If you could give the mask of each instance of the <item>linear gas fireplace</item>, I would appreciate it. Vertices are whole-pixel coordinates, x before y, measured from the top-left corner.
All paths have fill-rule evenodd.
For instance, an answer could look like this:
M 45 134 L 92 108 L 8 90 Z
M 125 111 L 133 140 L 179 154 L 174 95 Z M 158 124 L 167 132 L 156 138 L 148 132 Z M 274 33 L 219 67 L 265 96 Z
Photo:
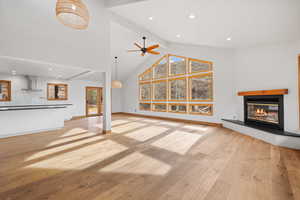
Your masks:
M 260 95 L 256 96 L 244 96 L 244 122 L 249 125 L 251 125 L 268 128 L 280 130 L 284 130 L 284 120 L 283 95 Z

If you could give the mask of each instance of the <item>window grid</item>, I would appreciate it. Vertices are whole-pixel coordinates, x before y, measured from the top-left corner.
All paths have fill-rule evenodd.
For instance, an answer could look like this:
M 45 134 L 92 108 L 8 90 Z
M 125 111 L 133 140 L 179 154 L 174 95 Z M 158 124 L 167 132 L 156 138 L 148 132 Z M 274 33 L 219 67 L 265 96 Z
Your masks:
M 211 72 L 207 73 L 203 73 L 191 76 L 188 77 L 189 81 L 187 82 L 189 82 L 189 86 L 187 87 L 192 88 L 192 79 L 195 78 L 199 78 L 207 76 L 211 76 L 212 81 L 211 86 L 211 88 L 212 98 L 204 100 L 193 100 L 192 97 L 192 89 L 189 89 L 189 101 L 192 102 L 213 102 L 214 98 L 213 100 L 213 73 Z
M 152 103 L 152 111 L 157 112 L 167 112 L 168 108 L 168 104 L 166 103 Z M 162 105 L 166 107 L 166 109 L 164 110 L 155 109 L 157 108 L 155 107 L 160 105 Z
M 203 115 L 212 116 L 213 114 L 213 104 L 189 104 L 189 108 L 187 109 L 189 109 L 189 113 L 193 115 Z M 193 106 L 205 107 L 209 107 L 211 111 L 209 112 L 205 112 L 207 113 L 203 112 L 194 112 L 192 109 Z
M 184 103 L 170 103 L 168 107 L 168 112 L 174 113 L 185 114 L 188 112 L 188 105 Z M 174 111 L 170 108 L 173 106 L 178 106 L 176 107 L 185 106 L 185 111 Z
M 178 56 L 170 54 L 168 56 L 168 63 L 169 61 L 168 68 L 169 70 L 168 77 L 175 77 L 182 76 L 186 75 L 189 70 L 189 63 L 188 65 L 189 59 L 187 58 L 182 56 Z M 185 65 L 185 73 L 173 74 L 171 74 L 172 64 L 170 60 L 171 57 L 176 57 L 180 59 L 184 59 Z
M 139 89 L 139 98 L 140 104 L 145 104 L 143 103 L 151 104 L 151 110 L 146 111 L 159 112 L 167 112 L 185 114 L 212 116 L 213 114 L 213 100 L 214 102 L 213 93 L 213 62 L 207 61 L 170 54 L 167 54 L 161 58 L 154 64 L 148 69 L 138 77 Z M 209 88 L 211 95 L 212 93 L 211 99 L 203 100 L 192 100 L 192 91 L 191 82 L 193 78 L 203 77 L 204 76 L 211 76 L 211 87 Z M 186 79 L 186 98 L 181 100 L 171 100 L 170 95 L 171 95 L 170 84 L 172 80 L 176 80 L 179 79 Z M 170 57 L 176 57 L 185 59 L 186 69 L 186 74 L 171 74 L 171 68 Z M 160 82 L 166 82 L 167 98 L 166 100 L 159 99 L 155 100 L 154 96 L 155 84 Z M 145 100 L 141 99 L 141 84 L 151 84 L 151 100 Z M 166 70 L 167 76 L 163 77 L 155 78 L 155 68 L 158 64 L 162 62 L 162 61 L 166 63 Z M 192 62 L 198 62 L 208 64 L 208 69 L 197 71 L 192 72 Z M 211 113 L 196 112 L 192 112 L 192 106 L 209 106 Z M 170 111 L 170 105 L 186 105 L 186 112 L 176 112 Z M 155 109 L 155 105 L 166 105 L 168 111 L 161 111 Z M 142 80 L 142 76 L 148 73 L 151 73 L 151 79 L 146 81 Z M 196 103 L 199 102 L 199 104 Z
M 152 96 L 151 100 L 154 101 L 168 101 L 168 89 L 169 91 L 168 84 L 168 80 L 155 80 L 157 81 L 152 81 Z M 156 84 L 161 83 L 162 83 L 165 82 L 166 84 L 166 99 L 157 99 L 155 98 L 155 94 Z
M 152 104 L 150 103 L 144 102 L 140 102 L 139 107 L 140 110 L 147 111 L 151 111 L 151 108 Z
M 139 100 L 142 101 L 151 101 L 152 99 L 152 82 L 150 81 L 146 82 L 141 82 L 139 85 Z M 145 85 L 150 85 L 150 92 L 149 97 L 151 98 L 147 99 L 143 99 L 142 96 L 143 95 L 141 91 L 142 91 L 142 87 Z
M 171 102 L 186 102 L 188 98 L 188 85 L 187 78 L 185 77 L 179 77 L 175 78 L 171 78 L 168 80 L 169 84 L 167 85 L 169 85 L 168 90 L 169 88 L 168 96 L 168 100 Z M 184 80 L 185 82 L 185 98 L 181 99 L 172 99 L 171 96 L 171 91 L 172 93 L 171 87 L 171 83 L 172 81 L 176 81 L 177 80 Z

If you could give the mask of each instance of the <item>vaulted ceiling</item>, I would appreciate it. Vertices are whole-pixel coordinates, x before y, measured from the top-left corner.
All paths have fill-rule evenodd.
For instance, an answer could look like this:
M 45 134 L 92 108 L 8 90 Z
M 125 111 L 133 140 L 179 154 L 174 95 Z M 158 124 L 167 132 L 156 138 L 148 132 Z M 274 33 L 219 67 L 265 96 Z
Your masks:
M 145 1 L 129 0 L 130 4 L 112 7 L 111 10 L 115 13 L 147 29 L 165 40 L 178 43 L 224 47 L 243 47 L 282 42 L 300 39 L 300 0 L 201 0 L 151 0 Z
M 85 0 L 91 14 L 91 25 L 87 31 L 76 31 L 63 26 L 55 19 L 55 1 L 30 0 L 19 2 L 19 0 L 1 0 L 0 5 L 0 23 L 1 27 L 0 48 L 0 55 L 4 55 L 41 61 L 45 63 L 55 63 L 63 65 L 102 71 L 107 67 L 114 68 L 114 56 L 119 56 L 119 75 L 121 79 L 126 79 L 129 74 L 138 67 L 153 57 L 148 55 L 143 57 L 136 53 L 128 53 L 127 49 L 134 49 L 133 42 L 142 42 L 141 37 L 146 35 L 149 39 L 149 45 L 156 43 L 161 44 L 162 48 L 167 48 L 169 43 L 177 43 L 236 48 L 289 41 L 300 39 L 300 0 L 183 0 L 104 0 L 111 14 L 103 19 L 102 15 L 104 11 L 99 4 L 100 0 Z M 104 19 L 110 19 L 110 29 L 108 32 Z M 110 35 L 110 40 L 104 37 L 105 33 Z M 109 62 L 103 61 L 109 57 Z
M 132 49 L 138 49 L 134 45 L 135 42 L 142 44 L 142 35 L 119 24 L 113 21 L 111 23 L 111 53 L 112 57 L 118 56 L 118 66 L 117 64 L 119 78 L 126 79 L 129 74 L 150 57 L 160 57 L 158 56 L 154 56 L 147 54 L 141 57 L 140 52 L 134 53 L 136 52 L 130 53 L 126 51 Z M 153 45 L 157 41 L 147 40 L 147 45 Z M 116 66 L 112 63 L 113 75 L 115 75 L 115 70 Z M 114 63 L 112 58 L 110 62 Z M 147 36 L 149 35 L 144 35 Z

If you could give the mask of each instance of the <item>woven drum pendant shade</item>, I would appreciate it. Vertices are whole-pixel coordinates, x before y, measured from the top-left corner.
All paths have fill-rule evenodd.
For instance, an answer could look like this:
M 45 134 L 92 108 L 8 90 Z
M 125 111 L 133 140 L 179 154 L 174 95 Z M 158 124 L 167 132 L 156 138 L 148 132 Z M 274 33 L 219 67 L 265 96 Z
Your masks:
M 76 29 L 85 29 L 88 27 L 89 21 L 89 14 L 87 8 L 82 2 L 81 0 L 57 0 L 56 7 L 56 15 L 58 20 L 63 24 L 69 27 Z
M 118 88 L 118 89 L 122 88 L 122 82 L 118 80 L 118 57 L 115 57 L 115 78 L 112 82 L 111 88 L 112 87 L 113 88 Z
M 118 80 L 113 80 L 112 82 L 112 86 L 110 87 L 114 88 L 118 88 L 118 89 L 122 88 L 122 82 Z

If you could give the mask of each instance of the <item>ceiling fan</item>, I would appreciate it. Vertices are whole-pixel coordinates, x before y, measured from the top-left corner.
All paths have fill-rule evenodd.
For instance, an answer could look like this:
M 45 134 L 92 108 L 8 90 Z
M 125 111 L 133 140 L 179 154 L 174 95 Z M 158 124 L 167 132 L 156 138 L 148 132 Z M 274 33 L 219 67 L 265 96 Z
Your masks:
M 145 56 L 146 53 L 154 54 L 155 55 L 159 55 L 160 53 L 161 52 L 153 51 L 154 49 L 159 48 L 159 45 L 158 44 L 147 47 L 146 46 L 146 39 L 148 38 L 144 37 L 142 38 L 143 40 L 143 47 L 137 43 L 134 43 L 135 46 L 139 48 L 139 50 L 128 50 L 128 52 L 141 52 L 141 55 L 144 56 Z

